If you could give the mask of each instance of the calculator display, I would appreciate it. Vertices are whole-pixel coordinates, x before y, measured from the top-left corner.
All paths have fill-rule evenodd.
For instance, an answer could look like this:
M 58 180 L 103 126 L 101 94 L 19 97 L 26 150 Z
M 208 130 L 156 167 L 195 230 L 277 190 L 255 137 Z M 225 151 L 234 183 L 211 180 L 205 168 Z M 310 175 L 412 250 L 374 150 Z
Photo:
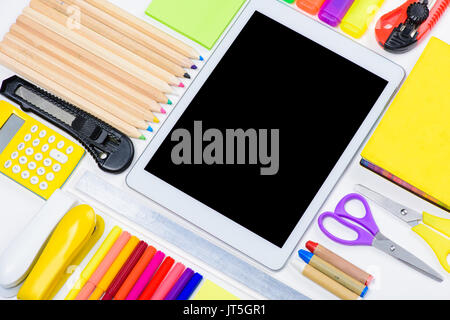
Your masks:
M 23 125 L 26 122 L 15 114 L 11 114 L 9 118 L 4 124 L 0 130 L 0 155 L 6 147 L 17 133 Z

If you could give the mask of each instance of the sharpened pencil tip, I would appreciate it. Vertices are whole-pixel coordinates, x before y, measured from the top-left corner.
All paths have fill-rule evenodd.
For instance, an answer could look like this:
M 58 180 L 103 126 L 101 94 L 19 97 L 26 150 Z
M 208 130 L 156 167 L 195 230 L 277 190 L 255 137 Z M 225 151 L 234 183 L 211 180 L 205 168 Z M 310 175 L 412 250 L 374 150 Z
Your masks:
M 204 59 L 201 55 L 199 58 L 200 61 L 204 61 Z
M 145 141 L 146 139 L 146 138 L 143 134 L 140 138 L 139 136 L 139 139 Z
M 161 107 L 161 112 L 162 114 L 166 114 L 167 113 L 165 109 Z
M 154 117 L 153 122 L 156 123 L 160 123 L 160 120 L 156 117 Z
M 196 65 L 192 65 L 191 68 L 191 69 L 196 70 L 197 68 L 197 66 Z
M 152 132 L 153 132 L 153 129 L 150 125 L 147 129 L 147 131 Z
M 180 84 L 179 83 L 178 87 L 184 88 L 185 86 L 181 81 Z
M 167 104 L 170 105 L 174 104 L 173 103 L 169 98 Z
M 184 78 L 189 79 L 191 79 L 191 77 L 189 73 L 185 73 L 184 76 Z

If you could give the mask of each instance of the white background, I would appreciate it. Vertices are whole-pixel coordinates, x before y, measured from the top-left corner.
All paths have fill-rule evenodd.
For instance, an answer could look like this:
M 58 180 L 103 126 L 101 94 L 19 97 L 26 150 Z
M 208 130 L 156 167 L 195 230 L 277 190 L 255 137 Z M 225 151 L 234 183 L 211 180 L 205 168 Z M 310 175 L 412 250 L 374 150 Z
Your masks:
M 450 299 L 450 276 L 441 267 L 432 251 L 421 238 L 411 231 L 407 225 L 387 213 L 382 209 L 371 203 L 371 207 L 377 223 L 384 234 L 422 259 L 445 277 L 444 282 L 439 283 L 417 272 L 374 248 L 364 247 L 346 247 L 335 243 L 324 236 L 314 222 L 303 237 L 298 248 L 303 248 L 307 240 L 319 242 L 375 276 L 375 279 L 365 299 Z M 87 170 L 94 172 L 125 191 L 181 224 L 193 230 L 265 271 L 313 299 L 335 299 L 334 296 L 302 276 L 288 265 L 279 272 L 271 272 L 181 219 L 131 190 L 125 184 L 125 173 L 120 175 L 109 175 L 99 170 L 90 156 L 86 156 L 80 166 L 63 189 L 68 192 L 73 193 L 81 198 L 74 190 L 74 186 L 82 174 Z M 324 205 L 321 211 L 332 210 L 341 198 L 352 191 L 355 184 L 363 184 L 417 210 L 425 210 L 433 214 L 449 218 L 449 214 L 409 193 L 359 166 L 360 157 L 357 156 Z M 44 201 L 0 174 L 0 251 L 4 250 L 8 243 L 25 225 L 44 203 Z M 99 209 L 110 227 L 118 222 L 124 228 L 140 232 L 145 240 L 197 270 L 242 298 L 262 298 L 257 294 L 252 292 L 244 286 L 223 276 L 219 271 L 212 269 L 153 235 L 130 223 L 90 199 L 84 199 L 90 204 Z M 376 20 L 383 14 L 402 4 L 403 0 L 386 0 L 366 34 L 358 42 L 385 56 L 399 64 L 409 73 L 429 40 L 429 36 L 413 51 L 400 55 L 389 54 L 381 49 L 376 43 L 373 31 Z M 6 33 L 24 7 L 28 4 L 29 0 L 0 0 L 0 38 Z M 184 38 L 147 17 L 144 12 L 151 0 L 111 0 L 113 2 L 139 17 L 164 29 L 179 38 Z M 431 34 L 450 44 L 450 13 L 446 12 Z M 138 155 L 143 151 L 148 142 L 134 140 Z M 0 81 L 14 74 L 0 65 Z M 199 50 L 206 58 L 209 54 L 207 50 L 188 40 L 183 39 Z M 288 109 L 284 108 L 284 113 L 275 112 L 278 117 L 288 116 Z M 158 116 L 162 121 L 167 115 Z M 172 99 L 176 102 L 178 98 L 175 95 Z M 169 114 L 173 107 L 168 107 Z M 284 206 L 280 202 L 280 210 Z M 153 125 L 157 130 L 159 125 Z M 151 138 L 151 134 L 146 135 Z

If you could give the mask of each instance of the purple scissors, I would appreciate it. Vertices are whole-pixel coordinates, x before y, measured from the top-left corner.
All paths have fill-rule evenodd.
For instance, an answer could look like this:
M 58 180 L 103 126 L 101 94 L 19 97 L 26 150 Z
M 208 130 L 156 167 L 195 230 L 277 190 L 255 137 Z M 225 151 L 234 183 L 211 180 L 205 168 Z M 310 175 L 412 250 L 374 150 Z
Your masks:
M 383 235 L 380 231 L 374 219 L 367 200 L 359 194 L 353 193 L 344 197 L 338 204 L 334 212 L 325 212 L 320 215 L 318 219 L 319 227 L 324 234 L 332 240 L 343 245 L 356 246 L 372 246 L 403 262 L 426 275 L 438 281 L 443 281 L 443 277 L 429 266 L 421 260 Z M 345 240 L 335 236 L 326 229 L 323 221 L 328 218 L 333 219 L 341 224 L 357 233 L 357 238 L 354 240 Z M 361 218 L 356 217 L 348 213 L 345 208 L 346 204 L 353 200 L 359 201 L 364 205 L 365 211 L 365 216 Z

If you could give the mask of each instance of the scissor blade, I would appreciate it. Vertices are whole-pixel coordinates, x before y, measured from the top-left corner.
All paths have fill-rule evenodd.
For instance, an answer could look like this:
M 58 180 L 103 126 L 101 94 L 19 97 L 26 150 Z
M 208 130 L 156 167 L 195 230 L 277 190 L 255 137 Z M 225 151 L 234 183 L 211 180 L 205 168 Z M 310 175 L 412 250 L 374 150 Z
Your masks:
M 378 249 L 394 257 L 427 276 L 437 281 L 441 282 L 444 280 L 442 276 L 429 266 L 421 260 L 403 248 L 387 238 L 380 234 L 378 234 L 374 241 L 372 245 Z
M 376 203 L 385 209 L 389 212 L 402 220 L 407 223 L 412 227 L 416 226 L 423 218 L 422 214 L 414 210 L 400 204 L 372 190 L 364 186 L 357 184 L 354 189 L 359 193 L 363 195 Z

